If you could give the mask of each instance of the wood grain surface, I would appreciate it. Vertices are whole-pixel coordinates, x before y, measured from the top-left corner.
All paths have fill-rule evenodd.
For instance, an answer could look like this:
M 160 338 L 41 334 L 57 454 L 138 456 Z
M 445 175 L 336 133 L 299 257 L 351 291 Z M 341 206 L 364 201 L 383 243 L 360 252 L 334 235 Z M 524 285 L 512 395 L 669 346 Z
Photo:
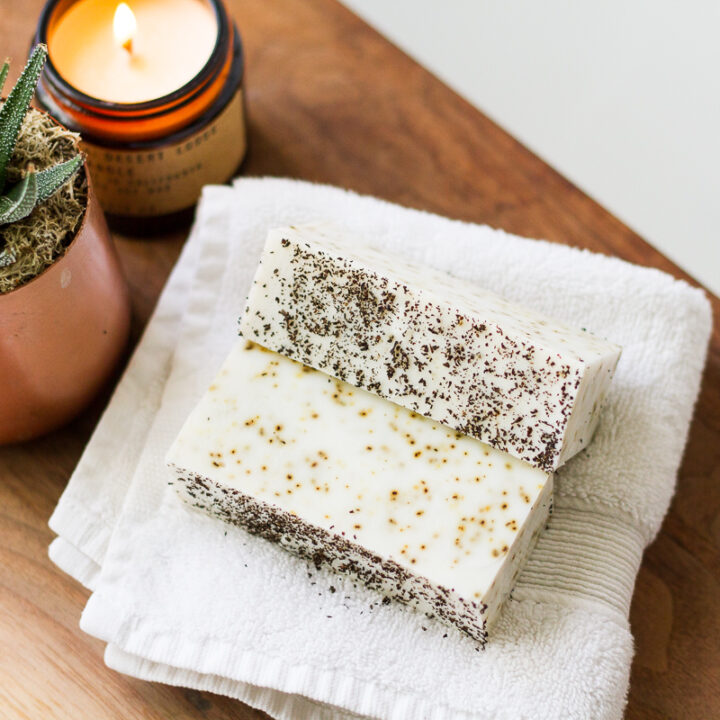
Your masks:
M 414 207 L 617 256 L 691 280 L 661 254 L 334 0 L 233 0 L 229 3 L 245 41 L 250 151 L 243 173 L 294 177 L 336 184 Z M 46 523 L 107 400 L 108 392 L 67 428 L 39 440 L 0 450 L 0 717 L 12 719 L 201 718 L 218 720 L 266 717 L 238 702 L 210 694 L 143 682 L 114 673 L 103 666 L 103 645 L 79 631 L 77 623 L 88 593 L 48 562 L 47 547 L 53 536 Z M 648 549 L 639 576 L 630 617 L 636 643 L 627 713 L 629 720 L 707 720 L 720 716 L 720 300 L 712 298 L 715 322 L 708 363 L 674 502 L 656 542 Z M 145 241 L 115 236 L 133 295 L 133 344 L 144 326 L 183 242 L 184 232 Z M 13 56 L 12 80 L 19 72 L 43 0 L 0 0 L 0 56 Z

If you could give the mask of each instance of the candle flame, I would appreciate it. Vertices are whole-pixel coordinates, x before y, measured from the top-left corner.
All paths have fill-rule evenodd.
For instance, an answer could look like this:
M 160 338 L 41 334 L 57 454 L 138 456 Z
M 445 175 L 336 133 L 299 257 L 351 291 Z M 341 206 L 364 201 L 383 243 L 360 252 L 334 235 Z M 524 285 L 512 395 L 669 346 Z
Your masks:
M 137 30 L 137 25 L 135 16 L 128 4 L 124 2 L 118 4 L 115 12 L 113 22 L 113 31 L 116 42 L 129 52 L 132 52 L 132 42 Z

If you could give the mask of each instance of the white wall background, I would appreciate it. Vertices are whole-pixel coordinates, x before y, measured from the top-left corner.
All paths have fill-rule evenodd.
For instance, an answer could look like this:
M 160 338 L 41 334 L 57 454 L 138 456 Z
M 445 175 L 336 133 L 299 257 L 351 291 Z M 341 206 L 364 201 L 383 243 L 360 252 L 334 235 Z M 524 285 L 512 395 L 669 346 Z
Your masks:
M 345 0 L 346 4 L 584 190 L 713 291 L 720 295 L 720 0 L 427 0 Z

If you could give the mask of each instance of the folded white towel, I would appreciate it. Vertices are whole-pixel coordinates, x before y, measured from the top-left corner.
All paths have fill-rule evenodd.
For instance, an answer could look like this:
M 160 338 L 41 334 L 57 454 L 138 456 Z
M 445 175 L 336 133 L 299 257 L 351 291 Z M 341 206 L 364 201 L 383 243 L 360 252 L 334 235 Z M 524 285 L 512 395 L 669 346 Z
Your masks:
M 710 306 L 702 293 L 661 273 L 597 255 L 456 222 L 334 189 L 294 181 L 243 179 L 231 188 L 206 188 L 194 230 L 142 342 L 52 518 L 51 526 L 60 536 L 50 549 L 54 561 L 94 589 L 80 626 L 108 643 L 106 663 L 131 675 L 228 694 L 283 718 L 366 716 L 400 718 L 618 718 L 624 706 L 632 648 L 627 617 L 634 580 L 644 546 L 654 538 L 670 500 L 698 387 L 710 330 Z M 235 339 L 236 324 L 268 227 L 324 219 L 348 225 L 379 247 L 434 266 L 620 343 L 624 350 L 595 442 L 558 472 L 556 510 L 483 653 L 467 638 L 396 604 L 382 605 L 375 594 L 307 564 L 267 542 L 194 512 L 177 500 L 162 460 L 168 446 Z

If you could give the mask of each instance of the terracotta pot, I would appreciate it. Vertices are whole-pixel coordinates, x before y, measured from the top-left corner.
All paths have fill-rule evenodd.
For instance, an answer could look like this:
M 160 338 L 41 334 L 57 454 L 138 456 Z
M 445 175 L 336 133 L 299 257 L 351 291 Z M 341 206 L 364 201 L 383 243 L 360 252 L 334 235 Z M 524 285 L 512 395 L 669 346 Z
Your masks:
M 49 431 L 68 421 L 87 405 L 109 378 L 127 342 L 130 320 L 129 292 L 102 211 L 94 194 L 87 167 L 88 179 L 88 205 L 80 227 L 64 256 L 27 284 L 0 296 L 0 444 L 22 441 Z

